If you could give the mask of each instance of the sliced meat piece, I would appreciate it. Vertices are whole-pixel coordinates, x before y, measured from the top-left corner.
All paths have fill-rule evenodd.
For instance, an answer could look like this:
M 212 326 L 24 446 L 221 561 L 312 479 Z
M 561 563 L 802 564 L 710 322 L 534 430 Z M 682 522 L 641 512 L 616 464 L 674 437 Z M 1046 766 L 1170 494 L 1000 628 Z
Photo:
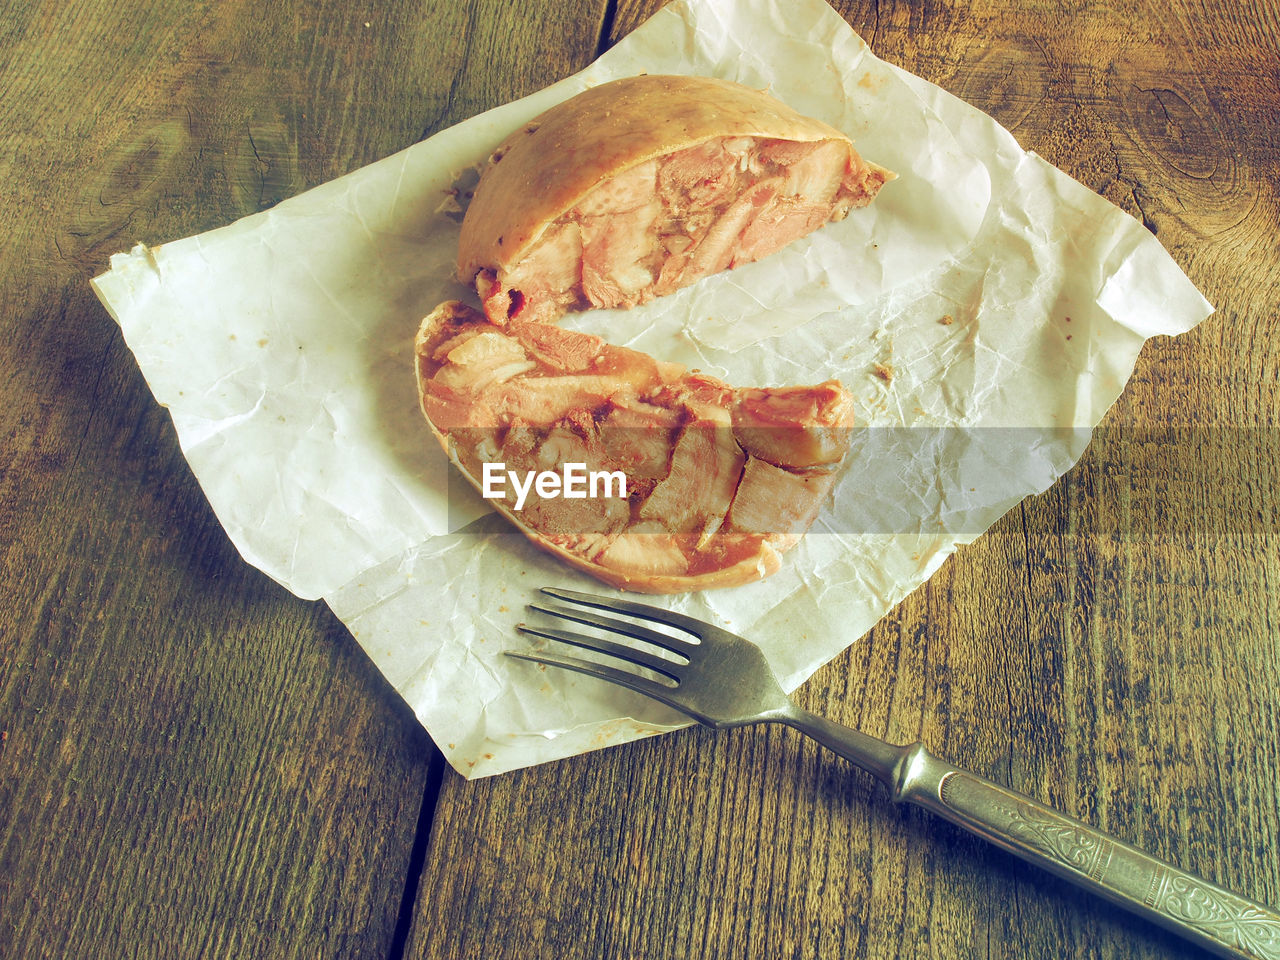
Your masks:
M 579 225 L 575 221 L 554 224 L 514 270 L 498 278 L 493 271 L 483 271 L 476 279 L 477 291 L 483 300 L 486 313 L 491 316 L 520 317 L 527 320 L 554 320 L 575 303 L 581 283 L 583 240 Z
M 607 402 L 616 388 L 616 381 L 610 377 L 587 374 L 577 375 L 534 377 L 518 377 L 473 394 L 476 404 L 489 412 L 497 424 L 513 419 L 523 420 L 533 424 L 552 424 L 583 409 L 591 409 Z M 472 416 L 471 423 L 481 422 L 478 417 Z
M 735 531 L 779 538 L 799 538 L 811 526 L 832 488 L 836 476 L 829 470 L 790 471 L 773 465 L 756 457 L 748 457 L 728 517 L 729 524 Z
M 738 237 L 730 263 L 730 267 L 758 260 L 782 249 L 794 241 L 821 227 L 831 217 L 829 204 L 811 202 L 789 196 L 775 195 L 763 209 L 759 210 Z
M 545 324 L 530 324 L 526 326 L 511 328 L 520 332 L 519 341 L 527 354 L 544 367 L 561 372 L 582 370 L 599 355 L 601 342 L 595 338 L 573 333 L 556 326 Z
M 569 563 L 618 588 L 647 592 L 679 592 L 745 583 L 778 570 L 781 553 L 793 546 L 821 508 L 848 438 L 850 395 L 834 381 L 812 387 L 736 389 L 714 378 L 558 327 L 514 321 L 500 327 L 462 303 L 448 302 L 424 320 L 416 341 L 417 375 L 422 408 L 440 444 L 482 494 L 490 471 L 502 478 L 494 505 L 534 542 Z M 533 477 L 548 475 L 552 481 L 544 492 Z
M 727 206 L 695 241 L 676 274 L 669 271 L 662 273 L 662 294 L 668 292 L 667 287 L 674 289 L 685 286 L 702 278 L 729 268 L 741 255 L 741 237 L 748 228 L 777 198 L 781 181 L 777 177 L 761 181 L 747 188 Z
M 605 568 L 633 571 L 635 575 L 647 578 L 666 577 L 681 577 L 688 572 L 688 559 L 680 538 L 658 524 L 636 524 L 630 531 L 608 538 L 592 556 L 594 562 Z
M 712 78 L 644 75 L 602 84 L 551 109 L 503 142 L 482 174 L 461 226 L 458 278 L 475 285 L 490 319 L 499 324 L 515 318 L 549 323 L 568 310 L 596 307 L 630 307 L 669 293 L 709 275 L 764 257 L 872 200 L 892 173 L 863 159 L 841 131 L 800 114 L 759 90 Z
M 719 137 L 698 145 L 674 152 L 662 158 L 655 186 L 661 203 L 673 218 L 682 217 L 692 211 L 713 208 L 732 200 L 738 177 L 741 154 L 748 152 L 753 141 L 749 138 L 737 138 L 738 153 L 729 149 L 727 138 Z
M 536 362 L 530 359 L 519 343 L 493 329 L 479 333 L 451 346 L 444 355 L 445 364 L 439 383 L 467 391 L 482 391 L 493 385 L 536 367 Z
M 803 152 L 779 163 L 785 168 L 785 181 L 781 193 L 814 204 L 831 204 L 845 185 L 845 172 L 842 151 L 838 142 L 828 141 L 816 144 L 805 144 Z M 788 147 L 798 146 L 788 143 Z
M 580 228 L 583 239 L 580 268 L 582 297 L 594 306 L 630 307 L 638 303 L 644 290 L 652 284 L 653 277 L 647 263 L 651 261 L 656 236 L 655 225 L 662 207 L 651 195 L 649 202 L 626 211 L 582 218 Z
M 683 418 L 681 411 L 642 401 L 633 396 L 617 395 L 610 398 L 609 406 L 599 423 L 601 442 L 607 446 L 611 455 L 633 484 L 662 480 L 670 474 L 673 446 Z
M 721 526 L 733 500 L 742 472 L 745 456 L 733 437 L 730 412 L 726 409 L 710 408 L 698 412 L 686 422 L 671 453 L 668 475 L 655 486 L 651 494 L 639 507 L 638 517 L 658 522 L 671 532 L 709 536 Z
M 631 520 L 631 510 L 627 499 L 619 497 L 594 497 L 568 498 L 561 496 L 544 497 L 532 486 L 520 511 L 521 521 L 546 536 L 588 533 L 616 533 L 625 530 Z M 586 436 L 566 420 L 549 429 L 520 425 L 507 432 L 500 454 L 507 470 L 522 474 L 532 471 L 558 471 L 563 463 L 595 463 L 598 459 L 593 437 Z
M 772 389 L 743 388 L 736 392 L 732 407 L 732 414 L 735 437 L 747 452 L 772 464 L 792 468 L 804 468 L 836 464 L 842 459 L 849 446 L 849 430 L 852 423 L 852 397 L 839 381 L 828 381 L 815 387 L 793 387 Z

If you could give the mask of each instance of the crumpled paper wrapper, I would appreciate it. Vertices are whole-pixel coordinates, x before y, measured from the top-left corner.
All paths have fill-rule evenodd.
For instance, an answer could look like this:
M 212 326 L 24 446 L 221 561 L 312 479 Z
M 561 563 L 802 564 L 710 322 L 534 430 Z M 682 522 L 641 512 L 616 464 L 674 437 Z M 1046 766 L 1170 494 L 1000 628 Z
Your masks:
M 744 385 L 781 385 L 839 378 L 858 396 L 860 429 L 829 508 L 776 575 L 758 584 L 654 601 L 728 627 L 758 642 L 789 690 L 857 639 L 946 559 L 1027 495 L 1045 489 L 1078 459 L 1099 419 L 1121 392 L 1146 337 L 1187 331 L 1212 310 L 1151 234 L 1123 212 L 1019 146 L 997 122 L 931 84 L 881 61 L 823 0 L 686 0 L 672 4 L 578 75 L 437 134 L 425 142 L 219 230 L 115 256 L 93 286 L 123 332 L 158 401 L 170 410 L 186 458 L 243 557 L 304 599 L 323 597 L 414 710 L 452 765 L 467 777 L 489 775 L 686 725 L 665 707 L 599 681 L 506 658 L 500 651 L 526 645 L 513 628 L 539 585 L 610 592 L 534 548 L 456 480 L 417 410 L 411 342 L 420 318 L 441 300 L 470 295 L 452 276 L 461 213 L 450 188 L 467 180 L 506 134 L 551 105 L 605 80 L 645 72 L 713 75 L 756 86 L 850 134 L 863 154 L 900 174 L 871 206 L 771 257 L 631 311 L 597 311 L 572 317 L 567 324 Z

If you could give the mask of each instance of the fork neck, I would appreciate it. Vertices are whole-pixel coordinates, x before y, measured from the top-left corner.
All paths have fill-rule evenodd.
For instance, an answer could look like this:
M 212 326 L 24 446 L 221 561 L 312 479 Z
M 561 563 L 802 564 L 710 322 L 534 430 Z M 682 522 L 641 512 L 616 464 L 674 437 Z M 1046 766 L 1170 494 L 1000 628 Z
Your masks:
M 852 728 L 836 723 L 791 703 L 790 709 L 778 715 L 777 721 L 798 730 L 855 765 L 873 775 L 893 791 L 901 774 L 903 764 L 909 762 L 912 747 L 893 745 Z

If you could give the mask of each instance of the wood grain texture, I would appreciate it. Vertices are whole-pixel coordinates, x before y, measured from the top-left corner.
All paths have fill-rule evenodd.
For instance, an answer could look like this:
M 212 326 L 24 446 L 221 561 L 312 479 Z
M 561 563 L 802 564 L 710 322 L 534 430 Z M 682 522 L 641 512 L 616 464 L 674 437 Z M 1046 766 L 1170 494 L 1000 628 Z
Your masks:
M 1146 223 L 1219 309 L 1190 336 L 1149 342 L 1128 389 L 1107 417 L 1084 459 L 1053 488 L 1010 513 L 799 692 L 808 708 L 900 743 L 920 738 L 937 752 L 1262 901 L 1280 903 L 1280 668 L 1277 513 L 1277 296 L 1280 171 L 1277 7 L 1272 5 L 850 2 L 836 7 L 881 57 L 932 80 L 1002 120 L 1021 142 Z M 896 809 L 870 780 L 785 730 L 694 731 L 473 784 L 445 776 L 408 955 L 416 957 L 776 957 L 1191 958 L 1201 951 L 914 809 Z M 614 42 L 644 21 L 659 4 L 620 0 L 610 24 Z
M 110 254 L 141 240 L 157 243 L 223 224 L 411 143 L 447 115 L 452 75 L 462 69 L 469 20 L 452 5 L 370 4 L 355 17 L 343 4 L 109 3 L 9 5 L 0 39 L 1 214 L 0 307 L 5 375 L 0 415 L 0 955 L 10 957 L 384 956 L 392 949 L 420 808 L 440 758 L 399 700 L 324 606 L 300 602 L 245 565 L 233 551 L 183 460 L 167 416 L 154 402 L 115 326 L 87 287 Z M 439 60 L 422 57 L 424 34 L 436 40 Z

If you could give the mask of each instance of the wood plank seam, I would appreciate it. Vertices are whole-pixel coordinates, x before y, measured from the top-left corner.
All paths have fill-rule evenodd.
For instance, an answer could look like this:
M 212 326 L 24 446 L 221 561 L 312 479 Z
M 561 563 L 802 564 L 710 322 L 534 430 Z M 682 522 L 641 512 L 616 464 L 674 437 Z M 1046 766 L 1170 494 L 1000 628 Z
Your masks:
M 423 793 L 409 858 L 406 868 L 401 898 L 392 937 L 388 951 L 388 960 L 403 960 L 416 909 L 421 878 L 431 838 L 437 804 L 446 766 L 443 755 L 435 751 L 428 768 L 423 789 Z
M 618 4 L 617 0 L 607 0 L 596 45 L 595 55 L 597 59 L 612 46 L 611 35 L 613 31 Z

